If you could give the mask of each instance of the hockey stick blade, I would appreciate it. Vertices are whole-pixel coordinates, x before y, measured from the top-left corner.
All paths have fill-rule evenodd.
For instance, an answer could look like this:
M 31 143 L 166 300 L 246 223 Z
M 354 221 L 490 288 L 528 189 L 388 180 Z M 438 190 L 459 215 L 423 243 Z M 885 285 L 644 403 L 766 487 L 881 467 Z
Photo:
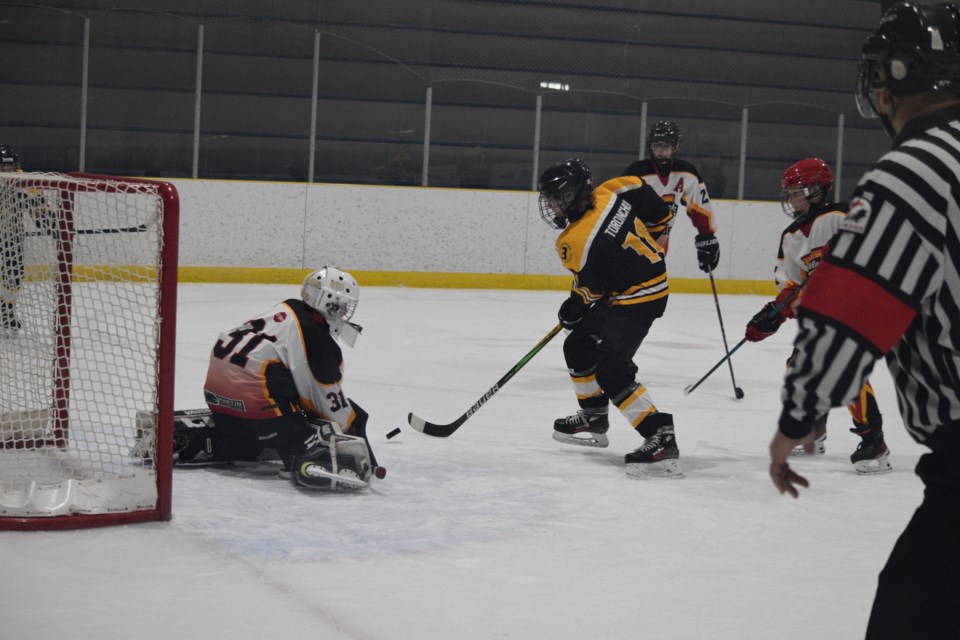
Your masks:
M 694 390 L 725 362 L 729 360 L 736 351 L 749 340 L 745 337 L 732 349 L 728 350 L 725 356 L 718 361 L 710 370 L 695 383 L 684 388 L 683 393 L 684 396 L 688 395 Z M 771 309 L 769 316 L 774 316 L 780 313 L 781 309 L 786 305 L 790 303 L 811 280 L 807 279 L 797 286 L 789 296 Z
M 440 425 L 428 422 L 417 416 L 412 413 L 408 413 L 408 422 L 413 429 L 424 434 L 436 437 L 448 437 L 456 431 L 466 420 L 464 416 L 450 424 Z
M 523 365 L 519 365 L 512 370 L 505 379 L 499 381 L 466 412 L 455 421 L 449 424 L 441 425 L 431 423 L 420 418 L 412 413 L 408 414 L 408 421 L 411 427 L 422 433 L 436 437 L 448 437 L 453 433 L 474 413 L 478 410 L 500 389 L 501 385 L 513 375 Z M 527 355 L 532 358 L 532 353 Z
M 472 415 L 478 410 L 496 393 L 522 368 L 560 332 L 562 326 L 558 324 L 535 346 L 478 400 L 462 415 L 452 423 L 443 425 L 431 423 L 411 413 L 408 414 L 408 422 L 413 429 L 424 434 L 436 437 L 448 437 L 452 434 Z

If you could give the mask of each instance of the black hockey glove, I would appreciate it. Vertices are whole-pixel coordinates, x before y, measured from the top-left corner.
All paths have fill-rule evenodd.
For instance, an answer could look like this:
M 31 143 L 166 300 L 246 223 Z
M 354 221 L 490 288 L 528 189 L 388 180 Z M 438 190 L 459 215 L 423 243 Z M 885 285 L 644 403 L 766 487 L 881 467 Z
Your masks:
M 562 304 L 558 312 L 558 319 L 563 328 L 571 331 L 575 325 L 581 320 L 587 307 L 573 298 L 567 298 Z
M 759 342 L 774 334 L 785 320 L 777 306 L 775 302 L 768 302 L 749 322 L 746 328 L 745 336 L 748 341 L 753 342 Z
M 707 233 L 703 234 L 698 234 L 695 239 L 695 245 L 697 252 L 697 256 L 700 269 L 706 273 L 710 273 L 718 267 L 720 252 L 719 243 L 716 237 L 713 233 Z

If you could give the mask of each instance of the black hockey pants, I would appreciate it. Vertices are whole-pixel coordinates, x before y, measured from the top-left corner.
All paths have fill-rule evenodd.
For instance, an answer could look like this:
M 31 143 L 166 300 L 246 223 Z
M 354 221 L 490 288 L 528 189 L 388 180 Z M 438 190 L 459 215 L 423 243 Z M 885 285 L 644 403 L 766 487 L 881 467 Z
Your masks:
M 632 359 L 648 333 L 653 321 L 662 314 L 663 305 L 657 304 L 653 313 L 626 308 L 612 308 L 598 303 L 590 308 L 582 320 L 576 325 L 564 342 L 564 354 L 567 367 L 573 375 L 595 372 L 597 382 L 604 395 L 580 400 L 583 409 L 607 407 L 608 399 L 616 400 L 635 384 L 637 369 Z
M 960 632 L 960 601 L 957 594 L 960 581 L 960 424 L 949 424 L 939 428 L 928 442 L 932 451 L 920 457 L 916 471 L 925 484 L 924 499 L 895 545 L 880 576 L 866 635 L 867 640 L 931 640 L 957 637 Z

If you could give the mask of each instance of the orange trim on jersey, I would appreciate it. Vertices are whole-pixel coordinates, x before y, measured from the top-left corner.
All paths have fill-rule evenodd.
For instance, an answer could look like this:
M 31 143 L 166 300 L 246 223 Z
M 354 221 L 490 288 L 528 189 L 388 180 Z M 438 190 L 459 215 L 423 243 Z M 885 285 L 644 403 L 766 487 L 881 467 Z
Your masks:
M 886 354 L 902 336 L 917 314 L 916 310 L 884 289 L 877 283 L 853 271 L 830 262 L 820 264 L 808 285 L 800 307 L 829 318 L 853 330 L 865 339 L 881 354 Z
M 713 222 L 713 217 L 712 212 L 698 206 L 690 202 L 687 206 L 688 217 L 690 217 L 691 221 L 700 233 L 716 233 L 716 228 Z

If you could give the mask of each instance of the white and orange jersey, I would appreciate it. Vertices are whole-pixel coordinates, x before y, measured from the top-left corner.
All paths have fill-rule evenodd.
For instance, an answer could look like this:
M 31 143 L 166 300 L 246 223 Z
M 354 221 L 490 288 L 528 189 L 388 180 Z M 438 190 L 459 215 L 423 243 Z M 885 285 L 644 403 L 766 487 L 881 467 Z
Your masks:
M 213 411 L 251 419 L 267 419 L 301 411 L 338 423 L 344 431 L 348 431 L 356 416 L 341 386 L 343 367 L 342 353 L 323 318 L 299 299 L 288 299 L 240 326 L 221 333 L 211 353 L 204 390 L 207 403 Z
M 837 233 L 840 224 L 846 215 L 846 205 L 834 203 L 813 204 L 807 215 L 789 225 L 782 233 L 774 275 L 779 294 L 778 301 L 788 297 L 792 290 L 809 278 L 820 263 L 831 239 Z M 802 293 L 791 300 L 791 316 L 799 303 Z
M 665 238 L 659 242 L 663 246 L 673 225 L 680 206 L 683 206 L 692 223 L 700 234 L 716 233 L 711 202 L 706 185 L 702 182 L 698 170 L 690 163 L 677 157 L 672 160 L 671 170 L 666 176 L 659 172 L 654 161 L 649 158 L 632 163 L 625 171 L 624 175 L 634 175 L 643 179 L 669 206 L 673 215 L 666 222 L 663 229 L 650 229 L 656 238 L 661 232 Z

